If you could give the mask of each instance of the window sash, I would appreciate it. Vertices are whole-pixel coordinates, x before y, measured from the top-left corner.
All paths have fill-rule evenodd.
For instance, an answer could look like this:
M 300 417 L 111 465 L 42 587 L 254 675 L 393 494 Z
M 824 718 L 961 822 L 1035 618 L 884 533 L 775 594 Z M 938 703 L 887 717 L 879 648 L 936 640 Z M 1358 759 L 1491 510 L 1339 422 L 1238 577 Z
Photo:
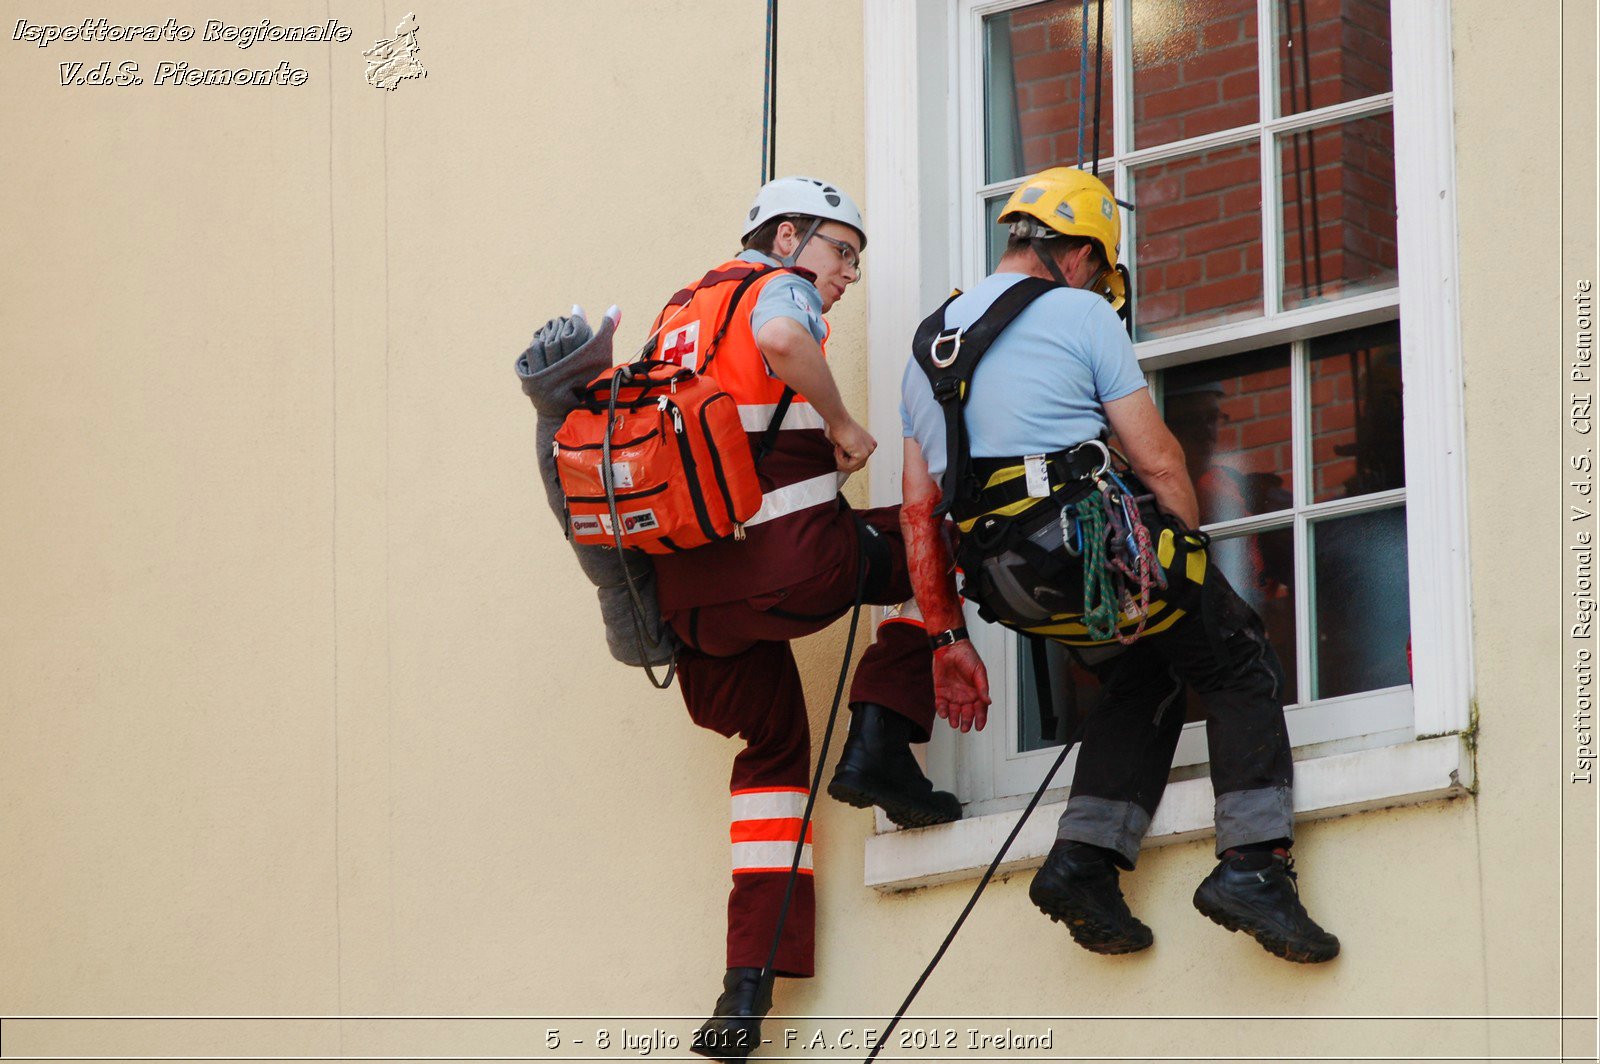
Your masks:
M 1465 437 L 1461 379 L 1450 6 L 1398 0 L 1392 5 L 1391 48 L 1406 60 L 1393 66 L 1393 93 L 1286 119 L 1272 131 L 1339 116 L 1342 108 L 1393 106 L 1401 288 L 1297 309 L 1275 317 L 1142 342 L 1136 350 L 1148 370 L 1328 332 L 1332 320 L 1347 328 L 1401 317 L 1405 398 L 1409 576 L 1415 677 L 1412 690 L 1413 720 L 1398 740 L 1464 731 L 1470 724 L 1473 681 L 1465 507 Z M 972 184 L 960 164 L 982 151 L 981 132 L 949 84 L 979 85 L 978 52 L 961 44 L 977 38 L 982 15 L 1021 5 L 1022 0 L 933 4 L 917 0 L 876 0 L 865 5 L 867 194 L 873 205 L 874 239 L 903 250 L 902 260 L 918 268 L 880 274 L 868 291 L 870 425 L 886 440 L 897 434 L 899 389 L 908 335 L 953 284 L 971 284 L 974 260 L 959 250 L 979 246 Z M 957 749 L 988 740 L 975 733 L 960 737 L 941 726 L 927 752 L 930 772 L 942 787 L 957 784 L 977 815 L 994 793 L 993 774 L 956 763 Z M 899 497 L 900 448 L 885 446 L 873 457 L 870 495 L 875 505 L 893 504 Z M 1426 796 L 1434 791 L 1384 768 L 1381 794 Z M 912 864 L 956 868 L 960 861 L 935 846 Z M 1421 739 L 1404 744 L 1403 755 L 1420 763 L 1436 747 Z M 1114 64 L 1111 73 L 1119 114 L 1132 114 Z M 1260 62 L 1272 82 L 1265 99 L 1277 100 L 1276 61 Z M 1349 743 L 1320 747 L 1347 761 Z M 908 837 L 919 855 L 938 840 Z M 1305 780 L 1316 774 L 1316 760 L 1306 762 Z M 1258 36 L 1275 40 L 1275 27 Z
M 1409 687 L 1377 699 L 1353 696 L 1382 710 L 1353 714 L 1349 698 L 1310 701 L 1315 596 L 1310 587 L 1310 523 L 1318 518 L 1404 505 L 1405 489 L 1312 505 L 1308 496 L 1311 470 L 1306 377 L 1308 355 L 1306 337 L 1393 318 L 1401 297 L 1399 286 L 1283 311 L 1282 186 L 1279 173 L 1281 137 L 1295 132 L 1393 112 L 1393 91 L 1277 117 L 1278 83 L 1276 5 L 1272 0 L 1257 1 L 1258 122 L 1133 151 L 1132 0 L 1107 0 L 1116 6 L 1107 39 L 1113 108 L 1112 152 L 1099 166 L 1137 206 L 1138 190 L 1130 176 L 1130 169 L 1254 141 L 1258 144 L 1261 199 L 1263 312 L 1250 318 L 1142 341 L 1134 349 L 1147 370 L 1213 358 L 1290 338 L 1295 508 L 1208 527 L 1216 532 L 1294 528 L 1297 687 L 1285 715 L 1293 722 L 1290 741 L 1305 745 L 1404 727 L 1413 717 Z M 972 75 L 955 87 L 965 129 L 962 141 L 973 147 L 956 162 L 963 235 L 958 252 L 969 285 L 986 274 L 986 204 L 1022 185 L 1027 176 L 995 182 L 984 181 L 989 117 L 982 90 L 986 51 L 985 19 L 1026 6 L 1034 0 L 962 0 L 957 50 Z M 957 758 L 970 769 L 959 774 L 962 797 L 988 790 L 988 797 L 1003 797 L 1012 789 L 1031 790 L 1060 747 L 1021 752 L 1019 688 L 1019 638 L 969 617 L 969 627 L 983 631 L 985 661 L 1004 662 L 1004 683 L 990 685 L 998 696 L 989 719 L 1006 724 L 985 756 Z M 1193 765 L 1206 759 L 1202 724 L 1187 725 L 1174 766 Z M 1124 214 L 1124 250 L 1137 277 L 1137 211 Z M 1342 731 L 1336 721 L 1342 704 L 1349 726 Z

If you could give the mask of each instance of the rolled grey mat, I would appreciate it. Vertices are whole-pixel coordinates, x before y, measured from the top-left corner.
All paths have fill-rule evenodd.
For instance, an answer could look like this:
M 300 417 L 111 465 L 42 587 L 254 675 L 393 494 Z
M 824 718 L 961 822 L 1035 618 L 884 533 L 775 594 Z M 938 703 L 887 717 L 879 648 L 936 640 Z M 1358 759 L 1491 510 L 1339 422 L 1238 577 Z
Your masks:
M 579 405 L 578 393 L 582 386 L 612 367 L 615 324 L 609 316 L 602 319 L 597 333 L 580 314 L 547 321 L 515 363 L 522 389 L 536 409 L 536 458 L 547 501 L 566 535 L 564 500 L 556 470 L 553 438 L 568 414 Z M 596 587 L 611 657 L 629 666 L 666 665 L 672 660 L 679 642 L 660 619 L 654 573 L 649 558 L 641 552 L 570 543 L 586 576 Z M 643 605 L 642 632 L 635 627 L 633 603 L 625 579 L 625 569 L 630 572 Z M 640 660 L 641 638 L 646 660 Z

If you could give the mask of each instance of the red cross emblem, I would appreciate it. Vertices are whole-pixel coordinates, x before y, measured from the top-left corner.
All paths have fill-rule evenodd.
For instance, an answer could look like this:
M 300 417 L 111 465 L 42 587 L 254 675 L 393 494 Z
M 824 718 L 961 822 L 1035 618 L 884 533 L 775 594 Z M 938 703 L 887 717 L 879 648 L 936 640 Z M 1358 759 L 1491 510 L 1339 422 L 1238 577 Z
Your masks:
M 665 335 L 660 357 L 668 361 L 675 362 L 689 369 L 695 369 L 697 365 L 698 330 L 700 322 L 696 321 Z

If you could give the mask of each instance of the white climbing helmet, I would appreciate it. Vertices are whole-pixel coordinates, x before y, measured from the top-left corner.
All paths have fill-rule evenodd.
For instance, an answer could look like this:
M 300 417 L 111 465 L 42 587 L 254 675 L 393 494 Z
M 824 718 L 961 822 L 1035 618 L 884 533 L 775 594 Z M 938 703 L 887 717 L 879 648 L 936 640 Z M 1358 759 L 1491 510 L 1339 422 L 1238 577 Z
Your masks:
M 855 230 L 861 241 L 861 249 L 865 250 L 866 238 L 861 213 L 854 202 L 834 185 L 808 177 L 792 176 L 775 179 L 762 186 L 749 210 L 741 237 L 741 241 L 771 219 L 786 215 L 803 215 L 841 223 Z

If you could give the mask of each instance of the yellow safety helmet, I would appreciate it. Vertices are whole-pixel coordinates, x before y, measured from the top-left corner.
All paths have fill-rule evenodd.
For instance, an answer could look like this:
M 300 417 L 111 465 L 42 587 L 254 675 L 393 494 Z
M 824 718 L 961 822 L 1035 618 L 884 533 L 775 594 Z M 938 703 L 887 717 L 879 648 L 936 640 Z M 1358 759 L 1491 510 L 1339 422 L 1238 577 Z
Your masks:
M 1090 239 L 1100 247 L 1108 269 L 1093 287 L 1119 308 L 1125 300 L 1125 272 L 1117 269 L 1121 234 L 1120 214 L 1110 189 L 1094 175 L 1074 167 L 1053 167 L 1033 175 L 1015 190 L 1002 209 L 997 221 L 1009 225 L 1013 235 L 1024 237 L 1074 236 Z

